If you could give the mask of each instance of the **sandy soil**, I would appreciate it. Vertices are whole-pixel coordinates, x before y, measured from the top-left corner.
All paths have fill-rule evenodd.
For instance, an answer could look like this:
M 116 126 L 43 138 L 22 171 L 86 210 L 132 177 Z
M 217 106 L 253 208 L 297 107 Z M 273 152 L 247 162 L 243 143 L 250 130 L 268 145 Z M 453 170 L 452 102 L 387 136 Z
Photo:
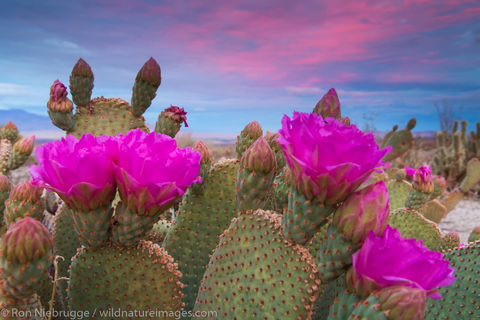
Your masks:
M 439 227 L 445 232 L 455 231 L 458 232 L 462 243 L 465 243 L 474 227 L 480 226 L 480 200 L 463 200 L 440 222 Z

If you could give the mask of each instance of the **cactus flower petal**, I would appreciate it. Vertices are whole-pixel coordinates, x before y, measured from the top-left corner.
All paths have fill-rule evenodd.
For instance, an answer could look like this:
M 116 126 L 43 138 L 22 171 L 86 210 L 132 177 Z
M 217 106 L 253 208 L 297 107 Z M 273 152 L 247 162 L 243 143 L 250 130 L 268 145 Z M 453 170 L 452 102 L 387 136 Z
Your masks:
M 42 185 L 51 190 L 57 192 L 62 199 L 73 209 L 82 211 L 94 209 L 109 204 L 115 195 L 116 187 L 111 158 L 106 137 L 98 138 L 86 133 L 79 141 L 71 135 L 58 141 L 47 143 L 36 148 L 36 155 L 40 166 L 31 165 L 30 170 L 32 177 L 32 183 Z
M 129 208 L 139 214 L 154 214 L 160 210 L 164 210 L 186 191 L 194 183 L 202 181 L 199 176 L 201 157 L 200 153 L 188 147 L 183 149 L 177 148 L 176 141 L 168 136 L 162 134 L 152 133 L 148 134 L 136 128 L 125 135 L 119 135 L 117 147 L 113 157 L 114 162 L 113 166 L 121 198 Z
M 418 240 L 402 238 L 399 232 L 394 228 L 387 226 L 382 236 L 377 236 L 371 231 L 368 235 L 361 249 L 352 256 L 353 267 L 350 273 L 349 281 L 359 295 L 365 296 L 371 293 L 372 288 L 379 289 L 391 286 L 400 285 L 424 290 L 425 294 L 431 298 L 436 299 L 440 297 L 437 290 L 438 287 L 451 285 L 455 280 L 454 269 L 450 268 L 448 260 L 443 259 L 444 255 L 439 252 L 431 251 Z
M 310 114 L 295 112 L 292 119 L 285 115 L 282 121 L 282 128 L 279 132 L 281 137 L 278 141 L 282 146 L 286 159 L 294 177 L 295 187 L 308 198 L 314 198 L 327 204 L 334 204 L 342 201 L 365 181 L 376 168 L 382 165 L 381 158 L 390 151 L 390 147 L 380 150 L 375 141 L 373 134 L 366 134 L 359 130 L 355 125 L 347 126 L 340 121 L 330 118 L 324 118 L 314 113 Z

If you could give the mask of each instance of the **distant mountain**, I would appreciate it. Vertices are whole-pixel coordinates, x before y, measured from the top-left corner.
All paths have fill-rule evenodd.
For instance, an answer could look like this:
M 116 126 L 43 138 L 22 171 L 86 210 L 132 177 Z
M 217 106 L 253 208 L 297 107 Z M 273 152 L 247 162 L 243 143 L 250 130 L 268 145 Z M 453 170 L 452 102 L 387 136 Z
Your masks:
M 19 109 L 10 109 L 4 110 L 0 109 L 0 124 L 2 125 L 9 121 L 13 121 L 17 126 L 19 128 L 20 132 L 25 131 L 34 131 L 55 130 L 56 128 L 51 122 L 50 118 L 46 115 L 44 116 L 35 114 Z

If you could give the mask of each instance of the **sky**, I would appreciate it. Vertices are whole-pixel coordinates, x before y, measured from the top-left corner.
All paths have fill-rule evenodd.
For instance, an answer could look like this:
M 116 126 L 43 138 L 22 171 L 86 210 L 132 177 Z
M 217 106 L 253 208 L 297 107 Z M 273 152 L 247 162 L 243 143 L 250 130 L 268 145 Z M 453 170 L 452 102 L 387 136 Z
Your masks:
M 172 104 L 186 109 L 189 127 L 187 132 L 238 133 L 249 121 L 258 120 L 267 130 L 278 130 L 283 114 L 292 115 L 293 111 L 310 112 L 321 97 L 331 88 L 337 89 L 343 113 L 362 129 L 369 118 L 378 131 L 388 131 L 395 123 L 403 128 L 411 117 L 417 117 L 417 131 L 438 130 L 439 126 L 435 105 L 452 107 L 456 117 L 468 120 L 473 130 L 473 123 L 480 120 L 480 2 L 451 0 L 365 1 L 354 0 L 310 1 L 277 0 L 273 1 L 149 1 L 145 0 L 85 1 L 14 1 L 0 0 L 0 109 L 18 109 L 45 116 L 50 86 L 56 78 L 68 85 L 69 74 L 80 56 L 91 66 L 95 76 L 93 96 L 119 97 L 129 101 L 136 74 L 146 60 L 153 56 L 161 67 L 162 81 L 152 105 L 145 114 L 148 123 L 154 124 L 159 113 Z

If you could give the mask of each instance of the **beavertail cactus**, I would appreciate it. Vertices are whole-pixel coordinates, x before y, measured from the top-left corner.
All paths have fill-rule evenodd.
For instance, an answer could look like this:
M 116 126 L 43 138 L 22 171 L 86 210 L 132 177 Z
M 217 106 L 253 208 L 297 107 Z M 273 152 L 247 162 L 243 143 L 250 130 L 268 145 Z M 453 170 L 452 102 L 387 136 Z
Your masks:
M 26 217 L 30 217 L 42 222 L 45 206 L 41 199 L 41 196 L 43 192 L 43 188 L 28 182 L 23 182 L 13 188 L 8 199 L 5 202 L 5 209 L 4 216 L 5 224 L 8 226 L 14 223 L 19 219 Z
M 309 240 L 321 225 L 326 223 L 326 219 L 333 211 L 335 205 L 343 201 L 364 182 L 381 163 L 380 159 L 388 153 L 389 149 L 380 150 L 372 134 L 364 134 L 355 126 L 346 126 L 342 123 L 332 118 L 324 119 L 316 114 L 308 114 L 295 112 L 292 120 L 286 115 L 282 120 L 282 128 L 279 132 L 281 136 L 279 141 L 283 148 L 287 163 L 291 171 L 292 193 L 289 197 L 289 207 L 282 222 L 285 236 L 289 239 L 302 244 Z
M 236 157 L 240 160 L 243 154 L 257 139 L 263 135 L 263 131 L 260 125 L 256 120 L 252 122 L 248 123 L 237 138 L 236 145 Z
M 416 125 L 416 119 L 412 118 L 408 123 L 405 129 L 397 131 L 398 126 L 395 126 L 391 132 L 387 133 L 382 142 L 381 147 L 385 148 L 392 145 L 392 151 L 386 155 L 383 159 L 385 161 L 390 161 L 401 156 L 411 149 L 414 143 L 414 139 L 413 135 L 411 131 Z
M 135 245 L 149 231 L 153 228 L 154 223 L 158 220 L 162 212 L 172 206 L 175 201 L 182 196 L 192 184 L 202 182 L 199 176 L 201 157 L 200 153 L 190 148 L 178 149 L 175 140 L 168 136 L 155 133 L 148 134 L 138 129 L 130 131 L 127 135 L 119 135 L 113 152 L 113 167 L 121 201 L 117 206 L 113 220 L 113 240 L 122 245 Z
M 183 122 L 187 128 L 188 127 L 186 115 L 188 113 L 184 111 L 184 108 L 180 108 L 176 106 L 171 106 L 160 113 L 155 128 L 155 132 L 165 134 L 173 138 L 174 138 L 179 131 L 181 126 Z
M 8 121 L 4 126 L 0 128 L 0 139 L 6 139 L 10 141 L 10 143 L 14 144 L 20 137 L 18 129 L 16 125 L 11 121 Z
M 41 286 L 43 282 L 48 281 L 48 274 L 47 269 L 51 262 L 52 256 L 53 240 L 47 228 L 40 222 L 27 216 L 13 224 L 3 236 L 0 241 L 0 262 L 1 276 L 4 281 L 5 289 L 11 297 L 21 300 L 33 296 L 37 288 Z
M 263 137 L 260 137 L 242 156 L 236 182 L 237 198 L 238 207 L 240 211 L 246 211 L 250 209 L 263 209 L 265 205 L 266 196 L 272 185 L 276 171 L 276 160 L 275 155 L 268 144 Z
M 313 112 L 325 118 L 330 117 L 340 121 L 341 118 L 341 113 L 340 102 L 336 90 L 332 87 L 321 99 L 316 105 Z
M 387 190 L 383 181 L 379 181 L 351 194 L 343 204 L 336 211 L 333 218 L 333 224 L 329 226 L 317 251 L 315 257 L 319 271 L 320 277 L 324 280 L 330 281 L 344 272 L 348 269 L 352 262 L 351 258 L 353 253 L 360 247 L 369 233 L 372 232 L 376 235 L 381 236 L 387 225 L 389 214 L 389 199 Z
M 68 136 L 60 140 L 39 146 L 36 151 L 39 166 L 32 165 L 30 169 L 33 184 L 39 184 L 57 193 L 67 205 L 71 208 L 75 222 L 75 227 L 83 244 L 97 246 L 107 242 L 111 231 L 110 221 L 113 211 L 111 204 L 116 192 L 116 185 L 109 148 L 114 143 L 106 137 L 97 138 L 87 133 L 79 140 L 72 136 Z
M 73 135 L 79 139 L 86 133 L 90 133 L 96 136 L 124 134 L 133 129 L 139 128 L 147 133 L 149 130 L 142 115 L 151 103 L 161 82 L 160 68 L 154 59 L 150 58 L 141 69 L 137 75 L 133 89 L 132 100 L 132 105 L 123 99 L 98 97 L 91 99 L 94 77 L 91 67 L 83 59 L 79 59 L 72 71 L 70 78 L 70 90 L 73 101 L 77 107 L 74 114 L 72 102 L 67 97 L 67 89 L 60 81 L 56 80 L 50 90 L 50 97 L 47 104 L 48 112 L 53 124 L 66 131 L 67 135 Z
M 10 171 L 18 168 L 25 163 L 30 156 L 34 148 L 35 142 L 35 136 L 24 138 L 19 135 L 17 127 L 13 122 L 9 121 L 6 125 L 0 128 L 0 173 L 7 175 Z
M 4 175 L 0 173 L 0 226 L 3 222 L 3 213 L 5 206 L 5 201 L 8 199 L 12 186 L 8 178 Z
M 373 232 L 369 233 L 361 249 L 352 256 L 353 264 L 347 275 L 347 285 L 350 290 L 363 300 L 352 299 L 353 293 L 345 292 L 338 297 L 328 319 L 334 319 L 333 310 L 339 310 L 337 305 L 344 305 L 347 300 L 353 301 L 353 305 L 347 307 L 347 312 L 342 319 L 347 319 L 349 313 L 351 318 L 372 319 L 398 319 L 406 320 L 411 319 L 419 320 L 424 319 L 427 297 L 438 300 L 441 296 L 438 292 L 439 288 L 451 285 L 455 280 L 454 271 L 441 253 L 429 250 L 418 241 L 414 239 L 405 239 L 401 237 L 399 232 L 388 225 L 384 232 L 381 236 L 375 236 Z
M 138 117 L 142 115 L 151 104 L 152 100 L 156 97 L 156 92 L 161 83 L 161 72 L 160 67 L 156 61 L 151 57 L 143 66 L 138 73 L 136 77 L 135 83 L 132 91 L 133 91 L 131 103 L 132 107 L 132 113 Z

